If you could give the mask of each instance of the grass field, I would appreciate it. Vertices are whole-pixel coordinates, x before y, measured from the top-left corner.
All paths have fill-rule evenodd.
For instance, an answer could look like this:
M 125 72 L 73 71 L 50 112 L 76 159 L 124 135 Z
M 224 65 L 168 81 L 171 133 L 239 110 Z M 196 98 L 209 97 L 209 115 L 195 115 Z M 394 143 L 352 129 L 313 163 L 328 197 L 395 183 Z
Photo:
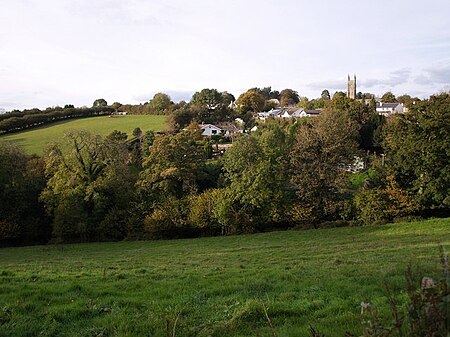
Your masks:
M 0 336 L 172 336 L 173 326 L 176 320 L 175 336 L 273 336 L 264 317 L 263 302 L 267 309 L 278 336 L 307 336 L 308 325 L 312 324 L 328 336 L 342 336 L 345 331 L 361 332 L 359 312 L 362 299 L 378 307 L 387 307 L 383 285 L 385 281 L 396 290 L 404 289 L 404 272 L 411 258 L 422 275 L 437 276 L 431 272 L 439 267 L 439 243 L 448 249 L 450 244 L 450 218 L 413 223 L 405 223 L 374 227 L 364 227 L 278 232 L 262 234 L 169 241 L 107 243 L 9 248 L 0 250 Z M 406 296 L 402 290 L 400 300 Z
M 85 118 L 65 121 L 52 124 L 38 128 L 18 133 L 2 136 L 0 137 L 0 141 L 10 141 L 15 143 L 24 148 L 25 151 L 30 154 L 41 154 L 48 143 L 61 138 L 66 131 L 76 129 L 84 129 L 96 134 L 106 135 L 115 130 L 125 132 L 130 136 L 135 128 L 138 127 L 145 131 L 151 130 L 156 131 L 161 131 L 165 129 L 167 125 L 167 116 L 153 115 L 130 115 L 111 117 L 106 116 Z

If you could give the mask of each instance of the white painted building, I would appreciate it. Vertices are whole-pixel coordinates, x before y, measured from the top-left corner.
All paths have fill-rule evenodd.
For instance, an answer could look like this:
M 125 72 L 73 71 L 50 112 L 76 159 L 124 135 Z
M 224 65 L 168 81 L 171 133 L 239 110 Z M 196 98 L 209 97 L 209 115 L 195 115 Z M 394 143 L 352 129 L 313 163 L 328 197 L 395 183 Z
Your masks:
M 387 117 L 393 115 L 391 114 L 400 113 L 404 113 L 405 109 L 403 103 L 389 103 L 377 102 L 376 105 L 376 110 L 379 114 Z
M 204 136 L 223 135 L 228 135 L 228 132 L 214 125 L 210 124 L 201 124 L 200 127 L 202 131 L 202 135 Z

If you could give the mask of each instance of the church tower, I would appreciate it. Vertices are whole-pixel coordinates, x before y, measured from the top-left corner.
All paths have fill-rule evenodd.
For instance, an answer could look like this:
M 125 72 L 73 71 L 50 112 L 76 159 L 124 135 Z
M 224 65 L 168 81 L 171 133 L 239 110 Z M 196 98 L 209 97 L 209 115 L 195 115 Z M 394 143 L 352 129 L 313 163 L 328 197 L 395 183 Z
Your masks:
M 353 79 L 350 79 L 350 77 L 348 74 L 348 82 L 347 93 L 347 97 L 351 99 L 355 99 L 356 97 L 356 76 L 355 74 Z

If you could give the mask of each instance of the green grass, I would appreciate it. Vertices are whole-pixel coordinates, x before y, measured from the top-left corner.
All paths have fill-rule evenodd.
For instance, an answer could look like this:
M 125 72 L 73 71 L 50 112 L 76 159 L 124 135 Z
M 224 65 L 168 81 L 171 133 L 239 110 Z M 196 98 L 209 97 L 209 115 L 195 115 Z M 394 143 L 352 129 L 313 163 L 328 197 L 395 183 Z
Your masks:
M 161 131 L 165 129 L 167 125 L 167 116 L 155 115 L 130 115 L 111 117 L 106 116 L 85 118 L 59 122 L 45 126 L 30 130 L 3 136 L 0 137 L 0 141 L 8 141 L 13 142 L 22 147 L 27 153 L 41 155 L 48 143 L 60 139 L 66 131 L 76 129 L 84 129 L 96 134 L 104 136 L 108 134 L 114 130 L 118 130 L 126 133 L 130 136 L 135 128 L 138 127 L 145 131 L 151 130 L 156 131 Z
M 405 223 L 382 226 L 277 232 L 262 234 L 169 241 L 104 243 L 10 248 L 0 250 L 0 336 L 167 336 L 166 325 L 171 330 L 177 316 L 176 336 L 272 336 L 261 307 L 264 302 L 278 336 L 307 336 L 308 325 L 312 324 L 328 336 L 343 336 L 345 331 L 361 332 L 359 312 L 361 300 L 369 301 L 376 307 L 386 307 L 386 299 L 382 284 L 386 281 L 405 300 L 404 273 L 410 258 L 422 275 L 433 276 L 439 265 L 439 243 L 448 249 L 450 244 L 450 218 L 413 223 Z

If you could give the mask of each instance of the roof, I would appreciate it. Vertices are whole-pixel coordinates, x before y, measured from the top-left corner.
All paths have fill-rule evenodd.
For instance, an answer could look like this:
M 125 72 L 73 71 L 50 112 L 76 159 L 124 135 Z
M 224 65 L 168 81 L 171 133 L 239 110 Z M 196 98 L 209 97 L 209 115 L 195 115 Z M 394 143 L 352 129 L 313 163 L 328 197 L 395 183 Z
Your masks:
M 301 117 L 301 113 L 305 110 L 302 108 L 300 108 L 298 109 L 291 114 L 292 117 Z
M 207 128 L 211 128 L 219 130 L 221 130 L 221 128 L 212 124 L 204 124 L 200 125 L 200 127 L 202 130 Z
M 395 108 L 402 103 L 391 103 L 377 102 L 376 104 L 376 108 Z
M 305 112 L 306 113 L 310 115 L 319 115 L 321 112 L 321 110 L 316 109 L 314 110 L 304 110 Z
M 223 130 L 227 131 L 231 133 L 239 132 L 240 131 L 233 123 L 227 122 L 217 123 L 217 127 L 221 128 Z

